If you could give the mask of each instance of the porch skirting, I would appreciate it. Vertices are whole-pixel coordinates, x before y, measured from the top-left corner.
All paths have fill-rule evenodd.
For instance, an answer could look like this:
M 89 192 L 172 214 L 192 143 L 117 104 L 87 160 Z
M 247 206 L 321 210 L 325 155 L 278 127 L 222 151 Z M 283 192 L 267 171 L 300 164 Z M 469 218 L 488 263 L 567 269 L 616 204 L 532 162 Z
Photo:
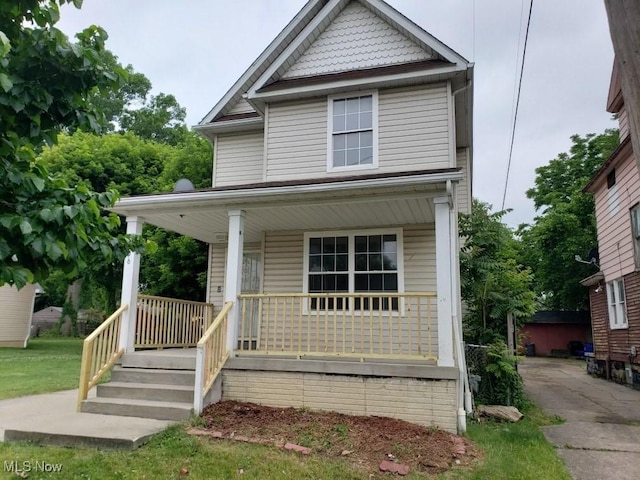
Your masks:
M 260 370 L 237 369 L 226 367 L 222 374 L 222 399 L 256 403 L 276 407 L 291 407 L 330 411 L 353 415 L 382 416 L 396 418 L 426 426 L 434 426 L 453 433 L 457 431 L 456 404 L 456 380 L 448 378 L 449 373 L 434 375 L 442 378 L 411 378 L 399 376 L 380 376 L 320 373 L 305 371 Z

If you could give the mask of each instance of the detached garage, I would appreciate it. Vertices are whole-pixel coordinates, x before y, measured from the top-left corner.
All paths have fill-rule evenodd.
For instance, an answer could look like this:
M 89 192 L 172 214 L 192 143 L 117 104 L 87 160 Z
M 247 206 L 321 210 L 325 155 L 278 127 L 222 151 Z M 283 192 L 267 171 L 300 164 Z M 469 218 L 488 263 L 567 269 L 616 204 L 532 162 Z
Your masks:
M 562 355 L 576 355 L 577 351 L 584 348 L 584 344 L 592 341 L 590 315 L 588 311 L 539 311 L 530 318 L 519 331 L 522 341 L 522 347 L 533 346 L 533 348 L 527 348 L 527 353 L 539 356 Z
M 17 288 L 7 285 L 0 287 L 0 347 L 8 347 L 25 348 L 29 337 L 33 310 L 37 286 L 30 284 L 19 290 Z

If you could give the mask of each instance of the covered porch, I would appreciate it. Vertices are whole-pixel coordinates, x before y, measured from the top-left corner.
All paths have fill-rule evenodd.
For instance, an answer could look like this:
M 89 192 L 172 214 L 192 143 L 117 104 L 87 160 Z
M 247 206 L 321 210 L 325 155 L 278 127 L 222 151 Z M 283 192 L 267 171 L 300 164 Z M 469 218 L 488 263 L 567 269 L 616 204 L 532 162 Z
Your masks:
M 375 375 L 407 378 L 400 366 L 414 378 L 444 379 L 461 388 L 461 367 L 457 257 L 457 231 L 455 182 L 461 174 L 453 170 L 367 179 L 354 179 L 316 184 L 286 184 L 237 187 L 123 199 L 115 210 L 127 216 L 128 233 L 141 234 L 145 222 L 202 240 L 210 244 L 207 302 L 202 303 L 138 295 L 139 255 L 131 254 L 125 262 L 121 308 L 87 340 L 82 372 L 79 406 L 88 392 L 122 355 L 150 349 L 194 348 L 194 377 L 193 409 L 198 412 L 210 401 L 216 382 L 237 383 L 240 371 L 264 371 L 309 374 Z M 363 276 L 354 264 L 357 253 L 348 253 L 348 271 L 328 272 L 337 278 L 342 274 L 350 287 L 334 291 L 313 291 L 313 275 L 326 275 L 324 263 L 319 274 L 312 270 L 312 240 L 328 238 L 343 239 L 350 252 L 355 242 L 364 238 L 394 245 L 397 265 L 391 267 L 391 289 L 355 289 L 354 277 Z M 367 272 L 370 285 L 388 273 L 382 266 L 379 272 Z M 454 393 L 452 411 L 462 408 L 462 397 Z M 335 249 L 328 254 L 337 257 L 342 253 Z M 220 376 L 225 366 L 228 373 Z

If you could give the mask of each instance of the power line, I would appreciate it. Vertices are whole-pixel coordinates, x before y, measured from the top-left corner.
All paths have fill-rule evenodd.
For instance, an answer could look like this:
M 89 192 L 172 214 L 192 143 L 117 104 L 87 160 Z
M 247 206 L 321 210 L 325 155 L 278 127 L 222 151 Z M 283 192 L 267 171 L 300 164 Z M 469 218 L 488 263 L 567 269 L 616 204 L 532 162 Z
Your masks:
M 511 135 L 509 154 L 508 159 L 507 171 L 501 209 L 504 211 L 511 166 L 515 134 L 517 122 L 523 75 L 530 27 L 532 15 L 533 0 L 531 0 L 530 5 L 525 36 L 519 82 L 518 83 L 518 90 L 516 99 L 516 103 Z

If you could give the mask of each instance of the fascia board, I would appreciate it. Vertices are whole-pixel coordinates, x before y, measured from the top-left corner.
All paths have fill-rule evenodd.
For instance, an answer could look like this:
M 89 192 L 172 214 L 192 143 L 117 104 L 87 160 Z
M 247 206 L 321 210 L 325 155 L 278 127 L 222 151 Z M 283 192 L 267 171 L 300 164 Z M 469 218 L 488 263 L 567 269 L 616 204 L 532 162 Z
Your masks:
M 289 89 L 276 90 L 265 92 L 255 92 L 246 98 L 250 101 L 271 101 L 283 99 L 290 97 L 301 96 L 326 95 L 340 92 L 352 88 L 382 88 L 386 86 L 391 86 L 400 81 L 418 80 L 426 82 L 440 75 L 449 75 L 466 70 L 466 66 L 455 65 L 441 68 L 424 71 L 411 72 L 360 79 L 341 80 L 318 85 L 288 88 Z
M 197 132 L 208 137 L 208 133 L 225 133 L 237 131 L 242 131 L 258 129 L 264 126 L 264 119 L 260 117 L 261 118 L 253 118 L 236 120 L 232 120 L 225 122 L 215 123 L 199 124 L 191 127 Z
M 427 185 L 449 181 L 459 181 L 463 179 L 463 175 L 460 171 L 436 174 L 426 174 L 407 177 L 397 177 L 380 179 L 354 180 L 330 184 L 299 185 L 276 187 L 256 188 L 222 191 L 208 191 L 184 193 L 171 193 L 162 195 L 140 196 L 120 199 L 110 210 L 120 214 L 127 215 L 142 209 L 148 210 L 158 206 L 173 207 L 196 206 L 209 202 L 215 201 L 228 204 L 241 202 L 247 204 L 263 202 L 264 198 L 269 197 L 316 193 L 335 193 L 372 188 Z

